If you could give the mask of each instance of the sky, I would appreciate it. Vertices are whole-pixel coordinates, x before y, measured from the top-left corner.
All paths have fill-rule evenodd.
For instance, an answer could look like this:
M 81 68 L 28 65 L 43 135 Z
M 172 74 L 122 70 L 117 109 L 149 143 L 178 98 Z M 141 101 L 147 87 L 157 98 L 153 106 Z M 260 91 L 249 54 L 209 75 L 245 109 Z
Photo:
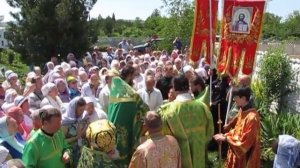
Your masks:
M 138 17 L 144 20 L 152 13 L 154 9 L 161 9 L 162 4 L 163 6 L 162 0 L 98 0 L 91 11 L 90 13 L 90 17 L 95 18 L 99 16 L 99 14 L 104 18 L 108 16 L 112 16 L 113 12 L 115 15 L 116 19 L 121 19 L 132 20 Z M 284 19 L 295 10 L 300 10 L 300 0 L 271 0 L 273 1 L 268 1 L 266 11 L 280 16 Z M 4 22 L 13 20 L 9 13 L 11 11 L 15 12 L 19 10 L 12 8 L 7 4 L 6 0 L 0 0 L 0 16 L 3 15 L 4 17 Z M 218 0 L 221 2 L 224 0 Z

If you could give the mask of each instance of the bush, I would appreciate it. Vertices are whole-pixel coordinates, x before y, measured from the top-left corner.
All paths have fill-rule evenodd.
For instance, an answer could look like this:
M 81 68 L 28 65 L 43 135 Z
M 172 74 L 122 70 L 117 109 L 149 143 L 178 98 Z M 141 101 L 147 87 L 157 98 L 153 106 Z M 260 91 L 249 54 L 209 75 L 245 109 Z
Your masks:
M 290 64 L 290 59 L 284 52 L 284 50 L 282 46 L 281 47 L 273 48 L 269 48 L 269 49 L 266 55 L 264 55 L 260 64 L 260 70 L 258 73 L 258 77 L 260 80 L 263 89 L 261 91 L 263 96 L 263 100 L 262 101 L 266 103 L 266 107 L 269 108 L 272 102 L 278 103 L 278 107 L 277 111 L 282 112 L 281 108 L 283 107 L 283 97 L 293 90 L 291 90 L 291 86 L 293 79 L 293 73 L 292 68 Z
M 283 100 L 284 96 L 296 90 L 298 87 L 293 86 L 294 76 L 294 72 L 291 66 L 289 57 L 284 53 L 283 47 L 276 48 L 270 48 L 267 53 L 267 54 L 263 56 L 259 66 L 260 66 L 260 70 L 258 73 L 258 79 L 252 83 L 252 89 L 254 93 L 256 101 L 256 104 L 261 115 L 261 141 L 262 161 L 270 161 L 274 160 L 274 154 L 271 147 L 273 140 L 278 139 L 278 135 L 287 134 L 293 136 L 300 139 L 300 114 L 291 113 L 289 110 L 284 109 L 285 105 Z M 273 109 L 271 108 L 273 103 L 277 104 L 277 108 Z
M 19 53 L 12 51 L 14 50 L 8 49 L 4 49 L 4 50 L 0 52 L 0 68 L 4 68 L 7 70 L 9 69 L 13 71 L 18 74 L 19 78 L 20 79 L 22 83 L 24 83 L 26 76 L 26 74 L 30 71 L 29 66 L 21 62 L 21 56 Z

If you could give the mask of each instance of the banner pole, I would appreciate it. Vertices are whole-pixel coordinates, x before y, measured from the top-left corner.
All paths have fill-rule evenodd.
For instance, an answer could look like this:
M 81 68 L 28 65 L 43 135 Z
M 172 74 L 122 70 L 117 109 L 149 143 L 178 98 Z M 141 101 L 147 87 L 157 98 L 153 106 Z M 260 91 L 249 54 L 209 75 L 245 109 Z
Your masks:
M 210 87 L 209 85 L 210 93 L 210 104 L 212 104 L 212 83 L 213 63 L 214 65 L 213 58 L 213 39 L 212 39 L 213 37 L 212 26 L 213 28 L 212 23 L 212 0 L 209 0 L 209 36 L 210 40 L 209 44 L 210 50 Z

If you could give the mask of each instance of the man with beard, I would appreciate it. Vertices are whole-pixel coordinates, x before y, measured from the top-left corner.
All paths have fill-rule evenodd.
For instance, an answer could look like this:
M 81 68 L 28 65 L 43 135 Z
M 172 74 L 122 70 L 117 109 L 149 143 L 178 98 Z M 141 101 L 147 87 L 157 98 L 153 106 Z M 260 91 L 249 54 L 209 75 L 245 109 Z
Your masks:
M 207 105 L 209 108 L 209 87 L 206 87 L 205 83 L 202 77 L 201 77 L 197 75 L 196 76 L 195 78 L 191 79 L 190 84 L 190 88 L 193 94 L 195 99 L 197 99 L 201 101 Z
M 132 87 L 133 87 L 133 80 L 135 77 L 135 69 L 133 67 L 129 66 L 125 66 L 122 70 L 120 76 L 122 80 L 123 80 Z

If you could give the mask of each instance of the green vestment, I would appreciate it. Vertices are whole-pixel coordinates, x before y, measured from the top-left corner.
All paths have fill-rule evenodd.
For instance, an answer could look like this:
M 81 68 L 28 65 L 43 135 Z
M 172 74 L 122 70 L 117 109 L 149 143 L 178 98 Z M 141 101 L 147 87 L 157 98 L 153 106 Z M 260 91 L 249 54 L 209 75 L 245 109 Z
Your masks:
M 99 151 L 93 150 L 85 146 L 82 148 L 81 155 L 77 168 L 118 168 L 108 156 L 106 153 Z
M 209 108 L 210 104 L 210 101 L 209 88 L 207 85 L 205 88 L 206 89 L 202 91 L 195 99 L 197 99 L 201 101 L 207 105 Z
M 114 77 L 112 80 L 112 84 L 110 90 L 109 104 L 108 113 L 108 118 L 116 127 L 116 141 L 117 149 L 120 154 L 120 159 L 115 162 L 120 166 L 118 167 L 125 167 L 129 165 L 131 157 L 134 151 L 134 147 L 137 147 L 137 143 L 140 137 L 142 128 L 142 119 L 147 111 L 149 110 L 147 105 L 144 103 L 135 90 L 119 77 Z
M 52 136 L 47 135 L 40 129 L 36 131 L 25 145 L 23 153 L 23 157 L 22 159 L 26 167 L 27 168 L 64 168 L 65 164 L 62 159 L 63 154 L 65 151 L 70 152 L 69 150 L 69 146 L 66 141 L 63 132 L 60 130 L 57 132 Z
M 173 100 L 175 101 L 163 105 L 159 112 L 164 122 L 164 126 L 163 130 L 165 134 L 170 134 L 174 136 L 177 140 L 179 144 L 181 152 L 182 168 L 205 168 L 205 156 L 206 146 L 208 142 L 211 138 L 214 132 L 213 123 L 213 119 L 211 114 L 209 110 L 205 104 L 197 100 L 187 100 L 183 101 Z

